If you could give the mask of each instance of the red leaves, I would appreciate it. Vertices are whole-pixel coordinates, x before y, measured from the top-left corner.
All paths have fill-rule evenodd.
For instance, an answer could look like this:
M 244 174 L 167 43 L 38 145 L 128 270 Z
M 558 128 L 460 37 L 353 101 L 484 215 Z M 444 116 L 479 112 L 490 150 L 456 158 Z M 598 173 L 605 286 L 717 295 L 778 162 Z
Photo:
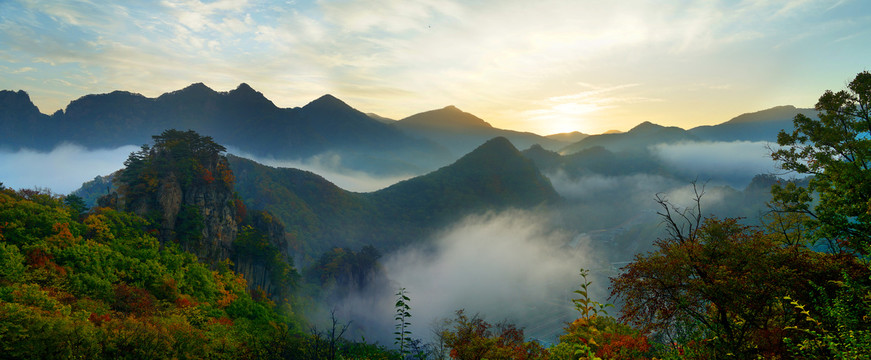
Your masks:
M 115 310 L 126 313 L 130 313 L 138 315 L 151 315 L 155 310 L 156 304 L 156 300 L 154 296 L 146 290 L 134 286 L 130 286 L 124 283 L 118 283 L 114 288 L 115 302 L 111 305 Z
M 604 358 L 617 360 L 630 359 L 636 359 L 650 350 L 651 346 L 648 342 L 646 336 L 608 333 L 604 335 L 604 342 L 596 353 L 596 356 Z
M 88 319 L 88 320 L 96 326 L 100 326 L 104 323 L 108 322 L 111 320 L 111 316 L 108 314 L 100 315 L 95 313 L 91 313 Z

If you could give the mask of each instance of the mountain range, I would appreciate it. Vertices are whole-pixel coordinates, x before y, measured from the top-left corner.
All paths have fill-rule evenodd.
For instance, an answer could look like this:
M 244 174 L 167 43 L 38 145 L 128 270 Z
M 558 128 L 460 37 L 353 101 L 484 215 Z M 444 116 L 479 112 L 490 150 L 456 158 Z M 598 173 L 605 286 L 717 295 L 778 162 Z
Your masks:
M 125 91 L 83 96 L 51 115 L 42 114 L 24 91 L 0 91 L 0 147 L 10 150 L 25 148 L 47 151 L 63 142 L 72 142 L 90 148 L 104 148 L 148 143 L 150 135 L 170 128 L 189 129 L 208 135 L 236 152 L 254 157 L 302 160 L 322 154 L 336 155 L 343 167 L 375 174 L 423 174 L 451 163 L 493 137 L 504 137 L 519 148 L 526 149 L 536 144 L 547 150 L 566 155 L 600 146 L 611 152 L 645 152 L 651 145 L 688 141 L 775 141 L 778 130 L 792 128 L 791 118 L 798 113 L 813 116 L 813 110 L 784 106 L 742 115 L 719 125 L 697 127 L 689 130 L 643 122 L 628 132 L 591 135 L 576 132 L 547 136 L 496 128 L 482 119 L 452 106 L 420 113 L 398 120 L 363 113 L 331 95 L 325 95 L 302 107 L 279 108 L 262 94 L 243 83 L 233 90 L 225 92 L 214 91 L 200 82 L 182 89 L 151 98 Z
M 511 208 L 527 208 L 560 202 L 560 198 L 547 178 L 505 138 L 493 138 L 452 164 L 427 174 L 397 183 L 384 189 L 368 193 L 357 193 L 343 190 L 317 174 L 297 169 L 269 167 L 237 156 L 227 156 L 236 177 L 236 190 L 249 207 L 268 211 L 279 217 L 298 241 L 293 243 L 297 251 L 311 255 L 320 253 L 333 247 L 359 248 L 365 245 L 374 245 L 380 249 L 392 250 L 401 245 L 425 240 L 432 232 L 468 215 L 483 211 Z

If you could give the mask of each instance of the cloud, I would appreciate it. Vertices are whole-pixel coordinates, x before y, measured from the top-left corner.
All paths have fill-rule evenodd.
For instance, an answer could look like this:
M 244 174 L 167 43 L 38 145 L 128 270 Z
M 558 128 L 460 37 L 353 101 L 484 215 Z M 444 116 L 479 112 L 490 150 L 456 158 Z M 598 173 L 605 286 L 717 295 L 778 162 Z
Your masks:
M 736 142 L 685 142 L 674 144 L 658 144 L 651 149 L 654 154 L 667 164 L 680 172 L 689 176 L 696 176 L 702 181 L 709 179 L 724 182 L 734 187 L 741 189 L 749 183 L 753 176 L 760 174 L 777 173 L 784 173 L 777 166 L 776 162 L 770 158 L 770 147 L 775 145 L 765 142 L 734 141 Z
M 543 0 L 537 2 L 491 1 L 380 0 L 376 2 L 357 0 L 289 1 L 283 2 L 168 0 L 157 2 L 121 2 L 17 0 L 0 2 L 0 65 L 11 69 L 32 68 L 36 70 L 0 77 L 0 87 L 26 88 L 41 108 L 57 109 L 81 95 L 124 89 L 154 96 L 200 81 L 219 88 L 232 88 L 242 82 L 250 83 L 281 106 L 297 106 L 328 92 L 385 116 L 397 118 L 453 103 L 496 124 L 514 124 L 517 129 L 539 131 L 541 123 L 591 114 L 605 114 L 591 121 L 611 120 L 610 128 L 627 128 L 653 112 L 667 111 L 647 103 L 601 102 L 564 98 L 565 103 L 542 106 L 538 101 L 579 93 L 576 83 L 645 84 L 633 89 L 632 97 L 681 104 L 691 101 L 687 84 L 709 79 L 712 84 L 727 81 L 735 86 L 715 94 L 717 101 L 758 103 L 763 94 L 793 94 L 800 77 L 791 83 L 781 82 L 784 58 L 821 69 L 818 58 L 797 56 L 789 52 L 864 31 L 859 2 L 811 1 L 785 3 L 781 1 L 705 2 L 671 5 L 642 0 L 610 2 Z M 854 44 L 863 39 L 859 36 L 834 44 L 832 51 L 851 55 L 842 63 L 868 57 Z M 670 114 L 679 113 L 685 122 L 712 121 L 671 109 Z M 594 126 L 567 121 L 561 129 L 584 130 Z M 523 112 L 538 109 L 553 111 L 548 119 Z M 734 106 L 719 105 L 720 113 L 735 113 Z M 810 79 L 826 78 L 808 71 Z
M 113 149 L 103 149 L 89 150 L 77 145 L 67 143 L 58 146 L 50 152 L 42 152 L 26 149 L 13 152 L 0 150 L 0 179 L 6 187 L 15 189 L 26 188 L 49 188 L 53 193 L 62 194 L 67 194 L 78 188 L 85 182 L 91 180 L 96 176 L 109 174 L 123 167 L 124 162 L 130 153 L 140 149 L 136 146 L 124 146 Z
M 309 171 L 321 176 L 343 189 L 356 192 L 372 192 L 387 187 L 396 183 L 413 177 L 420 174 L 413 174 L 380 176 L 347 168 L 343 164 L 341 155 L 329 152 L 321 154 L 305 159 L 282 159 L 258 157 L 240 151 L 231 147 L 228 152 L 268 166 L 284 168 L 294 168 Z

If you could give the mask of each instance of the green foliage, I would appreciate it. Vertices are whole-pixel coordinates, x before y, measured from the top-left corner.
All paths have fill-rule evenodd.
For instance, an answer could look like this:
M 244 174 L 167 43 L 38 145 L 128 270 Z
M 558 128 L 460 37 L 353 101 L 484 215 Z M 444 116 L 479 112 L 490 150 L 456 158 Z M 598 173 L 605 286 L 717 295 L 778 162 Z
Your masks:
M 783 298 L 785 307 L 793 310 L 793 317 L 785 329 L 788 336 L 785 340 L 790 353 L 795 357 L 809 358 L 865 359 L 871 352 L 871 304 L 871 283 L 853 279 L 845 273 L 841 281 L 831 281 L 837 286 L 833 295 L 829 295 L 829 291 L 819 285 L 815 288 L 811 303 L 806 304 L 789 296 Z
M 243 225 L 240 230 L 233 244 L 234 255 L 238 261 L 243 259 L 263 264 L 268 269 L 273 284 L 280 284 L 288 288 L 292 288 L 296 286 L 298 281 L 298 275 L 292 265 L 292 260 L 286 258 L 276 246 L 270 243 L 266 235 L 257 229 L 250 225 Z
M 397 300 L 394 306 L 395 310 L 395 314 L 394 321 L 396 322 L 394 336 L 395 334 L 394 344 L 398 346 L 400 356 L 404 357 L 408 346 L 411 341 L 411 333 L 408 328 L 411 324 L 408 320 L 411 316 L 409 303 L 410 299 L 405 288 L 400 288 L 395 295 Z
M 77 217 L 88 210 L 88 208 L 83 198 L 79 196 L 74 194 L 69 194 L 64 199 L 64 204 L 70 207 L 71 212 L 71 216 Z
M 566 360 L 585 359 L 645 359 L 651 347 L 643 333 L 607 315 L 605 309 L 613 304 L 603 304 L 591 299 L 588 291 L 592 282 L 587 279 L 590 270 L 580 269 L 581 289 L 574 292 L 581 297 L 572 301 L 581 316 L 566 327 L 564 335 L 560 336 L 560 342 L 549 349 L 551 359 L 562 359 Z
M 847 89 L 836 92 L 828 90 L 820 97 L 815 107 L 819 114 L 819 121 L 800 114 L 794 117 L 795 130 L 790 133 L 782 131 L 778 136 L 778 142 L 783 148 L 774 152 L 771 157 L 780 162 L 783 169 L 813 176 L 807 188 L 791 186 L 775 186 L 772 192 L 775 198 L 784 204 L 783 210 L 807 214 L 813 231 L 812 236 L 817 239 L 826 239 L 838 241 L 855 251 L 867 255 L 871 249 L 869 242 L 871 238 L 871 187 L 871 116 L 871 73 L 865 71 L 860 73 L 848 84 Z M 811 204 L 812 194 L 818 195 L 820 201 L 815 205 Z
M 591 300 L 589 293 L 589 286 L 593 283 L 587 279 L 590 270 L 582 269 L 580 271 L 580 275 L 583 279 L 580 285 L 580 289 L 573 291 L 581 297 L 575 299 L 571 299 L 576 309 L 581 314 L 582 318 L 587 318 L 601 314 L 607 316 L 606 307 L 614 307 L 613 304 L 604 304 Z
M 276 352 L 263 348 L 284 344 L 282 350 L 290 358 L 298 358 L 302 350 L 292 347 L 291 338 L 300 334 L 269 330 L 283 328 L 293 321 L 278 311 L 270 301 L 253 299 L 246 291 L 246 281 L 225 266 L 214 271 L 172 243 L 163 246 L 148 231 L 147 221 L 133 214 L 104 208 L 97 209 L 81 219 L 71 214 L 59 198 L 31 191 L 17 192 L 4 189 L 0 191 L 0 215 L 3 219 L 0 235 L 0 352 L 3 358 L 122 358 L 211 358 L 268 357 Z
M 177 222 L 175 227 L 176 237 L 181 245 L 186 248 L 195 246 L 200 243 L 203 237 L 204 219 L 202 214 L 197 206 L 191 205 L 182 205 L 177 216 Z
M 367 246 L 356 252 L 349 249 L 335 248 L 321 255 L 317 261 L 305 271 L 306 280 L 321 286 L 328 284 L 336 284 L 346 287 L 365 287 L 368 283 L 368 277 L 372 272 L 380 270 L 380 265 L 378 261 L 381 256 L 380 252 L 372 246 Z
M 25 258 L 17 246 L 0 242 L 0 285 L 4 282 L 8 282 L 12 283 L 23 282 L 25 278 L 26 265 L 24 264 Z

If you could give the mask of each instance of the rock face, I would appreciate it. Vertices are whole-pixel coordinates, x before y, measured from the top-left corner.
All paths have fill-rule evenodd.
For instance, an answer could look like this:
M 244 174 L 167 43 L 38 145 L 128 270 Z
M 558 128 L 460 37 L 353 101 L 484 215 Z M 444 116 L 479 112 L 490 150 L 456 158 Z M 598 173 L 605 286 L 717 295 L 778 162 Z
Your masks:
M 266 212 L 256 212 L 249 214 L 234 191 L 234 177 L 227 160 L 222 154 L 225 149 L 207 137 L 202 137 L 192 131 L 184 132 L 169 130 L 155 137 L 155 145 L 132 154 L 117 179 L 119 186 L 114 203 L 118 208 L 133 212 L 151 220 L 161 243 L 176 242 L 185 250 L 196 255 L 200 260 L 214 264 L 230 259 L 235 265 L 235 270 L 246 278 L 250 290 L 260 289 L 276 299 L 284 294 L 292 285 L 280 282 L 293 278 L 287 274 L 294 272 L 287 256 L 288 243 L 283 225 Z
M 248 226 L 264 240 L 258 254 L 238 248 L 245 245 L 237 243 L 238 247 L 234 253 L 233 261 L 237 272 L 244 274 L 249 290 L 260 290 L 275 296 L 285 293 L 292 279 L 275 266 L 277 261 L 283 261 L 289 265 L 290 261 L 286 251 L 279 251 L 279 249 L 287 249 L 289 244 L 285 230 L 284 225 L 266 211 L 257 211 L 246 219 L 247 224 L 242 227 Z

